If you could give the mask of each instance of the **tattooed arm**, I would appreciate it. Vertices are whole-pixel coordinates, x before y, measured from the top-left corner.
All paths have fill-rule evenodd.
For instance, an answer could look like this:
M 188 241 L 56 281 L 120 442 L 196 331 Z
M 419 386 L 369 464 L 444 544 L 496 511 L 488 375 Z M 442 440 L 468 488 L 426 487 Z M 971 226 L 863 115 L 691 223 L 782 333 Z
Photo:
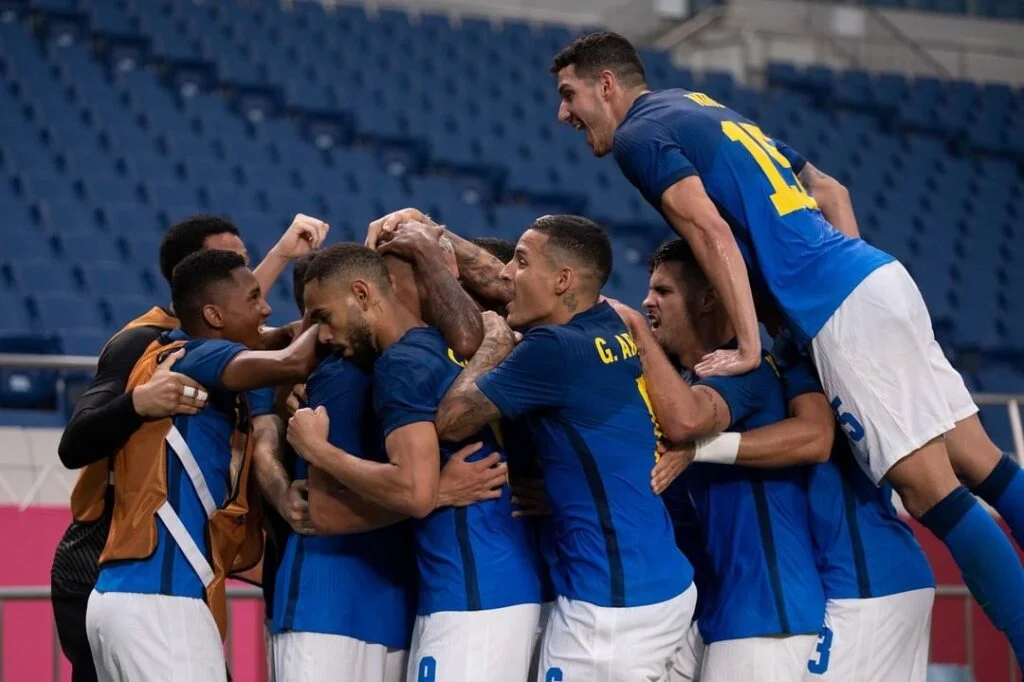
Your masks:
M 467 292 L 462 287 L 446 261 L 438 240 L 443 234 L 443 227 L 416 222 L 407 222 L 394 232 L 392 237 L 378 247 L 379 253 L 396 255 L 413 263 L 420 289 L 421 301 L 426 320 L 440 329 L 448 345 L 458 354 L 464 357 L 470 357 L 477 351 L 483 339 L 483 324 L 479 308 Z
M 631 311 L 635 317 L 625 320 L 637 345 L 638 354 L 641 360 L 646 388 L 656 420 L 665 438 L 670 442 L 679 443 L 718 433 L 728 428 L 731 422 L 730 407 L 719 393 L 710 387 L 698 385 L 691 388 L 683 379 L 659 345 L 642 317 L 635 311 Z
M 825 218 L 838 230 L 848 237 L 859 238 L 860 234 L 849 193 L 846 187 L 834 178 L 826 174 L 807 162 L 798 173 L 799 180 L 813 197 Z
M 490 302 L 505 304 L 513 299 L 513 288 L 511 280 L 503 280 L 499 276 L 505 264 L 482 248 L 448 230 L 444 233 L 453 243 L 461 281 L 467 290 L 480 298 Z
M 515 344 L 513 333 L 501 317 L 491 311 L 483 315 L 485 330 L 484 339 L 476 353 L 449 388 L 438 407 L 435 423 L 440 440 L 458 442 L 474 434 L 488 423 L 501 417 L 501 410 L 477 387 L 476 382 L 508 356 Z

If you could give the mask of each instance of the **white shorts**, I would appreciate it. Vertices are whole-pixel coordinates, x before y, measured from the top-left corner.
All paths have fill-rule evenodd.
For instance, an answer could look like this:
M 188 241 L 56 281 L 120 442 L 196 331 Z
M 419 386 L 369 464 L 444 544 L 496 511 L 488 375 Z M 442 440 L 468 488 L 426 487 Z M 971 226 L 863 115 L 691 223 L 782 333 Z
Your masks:
M 538 674 L 541 648 L 543 640 L 543 636 L 550 618 L 550 614 L 554 607 L 554 602 L 542 602 L 538 625 L 534 637 L 529 670 L 527 680 L 535 680 Z
M 161 595 L 109 592 L 102 594 L 94 590 L 90 595 L 86 617 L 87 634 L 99 682 L 177 682 L 184 679 L 193 682 L 226 682 L 225 656 L 217 625 L 204 601 L 192 598 Z
M 931 618 L 935 589 L 928 588 L 878 598 L 827 600 L 825 625 L 807 667 L 806 681 L 863 682 L 925 682 L 927 675 Z
M 669 668 L 667 678 L 668 682 L 692 682 L 700 679 L 700 670 L 702 666 L 705 647 L 696 622 L 694 622 L 687 631 L 685 640 L 682 647 L 676 653 Z
M 405 673 L 407 652 L 341 635 L 303 632 L 284 632 L 272 636 L 274 675 L 275 682 L 401 682 Z
M 524 604 L 504 608 L 469 612 L 442 612 L 417 616 L 414 625 L 406 678 L 408 682 L 476 682 L 481 679 L 490 682 L 522 682 L 527 679 L 534 639 L 540 616 L 540 604 Z
M 950 364 L 934 337 L 929 314 L 918 288 L 904 267 L 896 261 L 880 267 L 863 280 L 837 309 L 811 342 L 814 360 L 825 391 L 862 467 L 877 485 L 892 466 L 933 439 L 953 429 L 955 423 L 976 413 L 977 409 L 960 375 Z
M 792 682 L 802 680 L 807 670 L 807 661 L 818 640 L 816 635 L 794 635 L 781 637 L 755 637 L 714 642 L 706 646 L 700 676 L 700 682 L 737 682 L 743 680 L 762 682 Z
M 616 608 L 595 606 L 586 602 L 559 597 L 551 614 L 542 647 L 537 682 L 577 682 L 641 682 L 662 680 L 677 651 L 683 646 L 696 603 L 696 589 L 692 584 L 684 593 L 668 601 L 646 606 Z

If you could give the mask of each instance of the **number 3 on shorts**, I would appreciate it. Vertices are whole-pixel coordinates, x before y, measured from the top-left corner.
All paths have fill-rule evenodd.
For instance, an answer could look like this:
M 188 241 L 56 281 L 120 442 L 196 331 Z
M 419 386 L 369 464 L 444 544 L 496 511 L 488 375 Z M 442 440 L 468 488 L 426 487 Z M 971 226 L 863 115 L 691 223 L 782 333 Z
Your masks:
M 545 682 L 563 682 L 563 674 L 560 668 L 554 667 L 548 669 L 545 676 Z
M 817 658 L 809 660 L 807 667 L 809 672 L 816 675 L 821 675 L 828 671 L 830 655 L 830 650 L 833 638 L 833 633 L 830 628 L 824 626 L 819 634 L 818 643 L 815 649 Z
M 417 682 L 434 682 L 436 673 L 436 662 L 434 658 L 430 656 L 426 656 L 420 659 L 418 669 Z
M 838 420 L 842 427 L 846 432 L 851 441 L 856 442 L 860 441 L 865 435 L 864 429 L 862 425 L 856 417 L 850 413 L 841 411 L 842 403 L 841 399 L 837 396 L 832 400 L 830 405 Z

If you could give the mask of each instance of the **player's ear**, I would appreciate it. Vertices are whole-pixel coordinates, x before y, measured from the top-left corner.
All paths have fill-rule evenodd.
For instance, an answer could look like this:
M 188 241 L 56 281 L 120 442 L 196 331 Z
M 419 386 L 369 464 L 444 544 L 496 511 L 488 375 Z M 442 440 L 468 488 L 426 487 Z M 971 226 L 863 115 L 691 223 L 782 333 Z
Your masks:
M 213 329 L 222 329 L 224 326 L 224 316 L 220 307 L 212 304 L 207 304 L 202 307 L 201 314 L 206 324 Z
M 611 70 L 607 69 L 601 71 L 598 77 L 598 81 L 600 93 L 606 99 L 610 97 L 615 88 L 616 82 L 615 76 Z
M 371 294 L 369 285 L 364 280 L 356 279 L 351 283 L 351 291 L 361 309 L 365 311 L 369 309 Z
M 718 301 L 717 302 L 718 296 L 714 287 L 709 285 L 705 287 L 699 295 L 699 310 L 703 313 L 710 313 L 717 307 Z
M 555 281 L 555 294 L 560 296 L 572 288 L 576 278 L 576 274 L 574 270 L 568 267 L 558 269 Z

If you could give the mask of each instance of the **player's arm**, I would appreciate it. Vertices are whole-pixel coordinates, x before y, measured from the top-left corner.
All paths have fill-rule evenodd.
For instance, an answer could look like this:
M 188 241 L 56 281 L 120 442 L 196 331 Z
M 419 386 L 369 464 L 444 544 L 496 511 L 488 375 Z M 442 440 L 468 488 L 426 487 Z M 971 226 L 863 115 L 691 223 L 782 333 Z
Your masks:
M 321 220 L 298 213 L 290 226 L 253 272 L 265 296 L 290 262 L 321 246 L 325 239 L 329 230 L 329 225 Z
M 379 253 L 391 253 L 412 262 L 418 279 L 427 296 L 423 297 L 422 304 L 429 322 L 438 327 L 449 346 L 460 356 L 470 357 L 477 351 L 483 339 L 483 324 L 479 308 L 449 269 L 438 241 L 445 231 L 439 226 L 416 222 L 407 222 L 393 233 L 393 237 L 379 246 Z
M 491 422 L 501 417 L 502 413 L 496 404 L 481 391 L 476 383 L 509 355 L 515 345 L 515 336 L 501 317 L 491 311 L 484 314 L 485 333 L 482 344 L 446 392 L 437 409 L 435 420 L 438 437 L 443 441 L 458 442 L 469 437 Z
M 805 161 L 798 173 L 798 178 L 806 190 L 811 194 L 825 218 L 838 230 L 845 235 L 852 238 L 859 238 L 860 234 L 849 192 L 845 186 L 836 179 L 821 171 L 810 163 Z
M 378 529 L 408 518 L 407 515 L 372 502 L 344 486 L 326 472 L 316 467 L 309 467 L 309 503 L 313 526 L 320 534 L 353 534 Z M 454 453 L 441 471 L 438 489 L 437 509 L 448 506 L 467 506 L 476 502 L 500 497 L 507 478 L 507 469 L 497 452 L 475 462 L 467 462 L 466 458 L 481 448 L 480 442 L 465 447 Z
M 437 507 L 440 465 L 440 450 L 433 423 L 424 421 L 406 424 L 389 432 L 385 439 L 388 463 L 365 460 L 332 445 L 327 440 L 328 417 L 323 407 L 318 407 L 315 411 L 308 408 L 298 410 L 289 423 L 288 440 L 300 456 L 367 500 L 406 516 L 424 518 Z
M 661 194 L 662 209 L 672 227 L 690 246 L 698 263 L 719 295 L 737 334 L 739 354 L 719 351 L 697 365 L 695 369 L 701 376 L 714 373 L 739 374 L 751 370 L 760 362 L 761 347 L 758 326 L 747 270 L 738 246 L 729 226 L 721 216 L 705 190 L 702 182 L 697 175 L 691 175 L 676 182 Z
M 318 326 L 314 325 L 299 336 L 286 348 L 276 351 L 262 351 L 244 350 L 234 355 L 221 372 L 220 382 L 227 390 L 241 392 L 263 387 L 300 382 L 314 369 L 317 363 L 316 345 Z
M 264 497 L 296 533 L 309 534 L 315 532 L 310 520 L 309 504 L 304 495 L 308 488 L 308 481 L 291 481 L 282 461 L 284 441 L 284 425 L 280 417 L 274 413 L 253 417 L 253 464 L 258 485 Z
M 107 344 L 100 356 L 94 380 L 79 400 L 70 421 L 64 429 L 58 449 L 58 455 L 65 468 L 76 469 L 113 456 L 146 419 L 161 418 L 175 414 L 193 414 L 205 404 L 205 392 L 199 384 L 187 376 L 171 371 L 171 365 L 185 353 L 180 351 L 165 359 L 147 382 L 126 392 L 127 383 L 133 369 L 145 350 L 159 336 L 160 330 L 152 327 L 140 327 L 123 332 Z M 185 386 L 195 389 L 194 397 L 183 395 Z
M 643 368 L 644 379 L 649 400 L 657 422 L 665 439 L 673 443 L 683 443 L 724 430 L 730 423 L 729 407 L 718 393 L 702 386 L 690 387 L 679 374 L 657 342 L 644 319 L 638 312 L 615 301 L 609 301 L 622 317 L 634 339 Z

